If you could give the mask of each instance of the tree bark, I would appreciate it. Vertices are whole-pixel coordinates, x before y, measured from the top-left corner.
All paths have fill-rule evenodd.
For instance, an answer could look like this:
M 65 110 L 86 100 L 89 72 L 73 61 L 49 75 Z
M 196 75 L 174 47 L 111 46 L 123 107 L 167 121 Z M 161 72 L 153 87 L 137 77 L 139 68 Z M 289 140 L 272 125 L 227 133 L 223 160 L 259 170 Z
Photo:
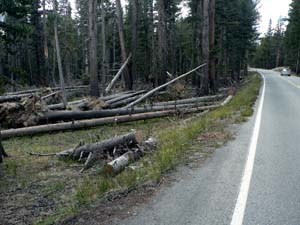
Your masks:
M 102 0 L 101 3 L 101 26 L 102 44 L 102 78 L 101 80 L 102 92 L 104 95 L 104 91 L 106 80 L 106 76 L 108 75 L 107 71 L 108 67 L 107 61 L 106 50 L 106 20 L 105 5 L 104 0 Z
M 62 63 L 61 58 L 60 48 L 59 44 L 58 31 L 58 5 L 57 0 L 54 1 L 56 14 L 55 16 L 54 23 L 55 45 L 56 45 L 57 60 L 58 66 L 59 71 L 60 83 L 60 84 L 62 96 L 62 104 L 63 102 L 65 109 L 67 106 L 67 99 L 65 89 L 65 84 L 64 80 Z
M 125 36 L 123 20 L 123 13 L 121 4 L 120 0 L 116 0 L 116 13 L 118 26 L 119 32 L 119 36 L 121 49 L 121 53 L 122 63 L 124 64 L 127 58 L 127 56 L 125 44 Z M 127 90 L 132 90 L 132 77 L 129 70 L 128 69 L 127 65 L 124 69 L 123 76 L 124 76 L 125 86 Z
M 43 8 L 43 35 L 44 55 L 44 73 L 46 77 L 46 80 L 49 81 L 49 56 L 48 41 L 47 24 L 46 4 L 46 0 L 43 0 L 42 4 Z
M 132 54 L 131 69 L 132 78 L 135 82 L 137 78 L 137 63 L 136 65 L 137 59 L 137 51 L 138 39 L 137 35 L 138 17 L 138 0 L 132 0 L 132 6 L 131 25 L 131 34 L 132 32 L 131 47 Z
M 99 97 L 100 93 L 99 91 L 98 80 L 98 75 L 97 54 L 97 9 L 97 0 L 88 0 L 89 23 L 88 27 L 89 33 L 89 68 L 91 92 L 91 96 L 94 97 Z
M 216 93 L 217 89 L 216 78 L 216 68 L 215 49 L 215 26 L 216 28 L 215 19 L 215 0 L 210 0 L 209 22 L 210 28 L 209 36 L 210 40 L 210 44 L 209 61 L 209 74 L 210 90 L 214 93 Z
M 201 92 L 206 95 L 209 94 L 209 78 L 210 52 L 210 41 L 209 34 L 210 30 L 209 17 L 209 12 L 210 0 L 203 0 L 202 15 L 203 17 L 202 22 L 203 20 L 202 29 L 202 57 L 205 63 L 207 63 L 208 66 L 203 69 L 203 83 Z
M 160 85 L 166 82 L 167 61 L 167 22 L 166 13 L 167 1 L 165 0 L 159 0 L 157 1 L 158 7 L 158 66 L 158 71 L 156 79 L 156 86 Z

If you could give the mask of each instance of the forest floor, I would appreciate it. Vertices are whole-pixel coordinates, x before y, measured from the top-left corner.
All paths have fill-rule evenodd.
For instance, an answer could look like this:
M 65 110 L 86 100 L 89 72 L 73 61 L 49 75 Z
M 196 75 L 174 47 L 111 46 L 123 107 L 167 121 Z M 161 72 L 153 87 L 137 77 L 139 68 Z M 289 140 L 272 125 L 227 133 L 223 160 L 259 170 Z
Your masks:
M 91 217 L 105 225 L 113 216 L 125 217 L 129 215 L 130 207 L 144 203 L 155 191 L 158 186 L 165 181 L 168 182 L 168 172 L 180 165 L 186 164 L 198 166 L 207 158 L 211 156 L 216 148 L 222 145 L 235 136 L 228 128 L 232 124 L 244 122 L 253 112 L 252 107 L 256 100 L 260 87 L 261 79 L 257 74 L 248 77 L 249 81 L 245 87 L 241 88 L 231 102 L 226 106 L 210 112 L 203 116 L 196 115 L 185 117 L 173 117 L 143 121 L 112 126 L 104 126 L 93 129 L 36 136 L 10 139 L 3 142 L 4 147 L 11 157 L 5 160 L 4 164 L 0 166 L 0 209 L 1 215 L 0 224 L 93 224 Z M 83 165 L 72 161 L 60 161 L 55 156 L 45 157 L 30 156 L 29 152 L 50 153 L 59 152 L 66 149 L 74 147 L 81 141 L 88 143 L 99 141 L 132 131 L 133 130 L 142 130 L 147 137 L 156 137 L 160 143 L 159 149 L 154 154 L 144 157 L 141 161 L 114 178 L 103 177 L 99 166 L 83 174 L 79 172 Z

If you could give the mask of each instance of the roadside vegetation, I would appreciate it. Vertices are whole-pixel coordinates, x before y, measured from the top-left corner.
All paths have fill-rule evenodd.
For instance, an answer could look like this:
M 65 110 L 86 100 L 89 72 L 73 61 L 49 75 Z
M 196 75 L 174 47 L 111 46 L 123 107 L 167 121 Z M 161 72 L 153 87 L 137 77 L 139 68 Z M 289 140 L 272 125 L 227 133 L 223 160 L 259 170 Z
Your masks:
M 165 173 L 187 161 L 189 155 L 196 151 L 200 153 L 207 144 L 215 148 L 222 144 L 232 137 L 226 133 L 226 127 L 233 123 L 239 123 L 244 121 L 253 114 L 253 106 L 259 92 L 261 80 L 259 76 L 255 74 L 246 78 L 248 82 L 244 87 L 238 90 L 236 95 L 228 105 L 203 115 L 182 118 L 172 117 L 125 124 L 116 126 L 107 126 L 86 130 L 45 135 L 33 137 L 16 138 L 2 142 L 12 157 L 6 160 L 2 167 L 6 174 L 1 178 L 0 185 L 1 200 L 6 208 L 13 211 L 16 207 L 23 206 L 24 211 L 14 216 L 16 221 L 23 217 L 28 221 L 35 222 L 39 224 L 51 224 L 64 218 L 69 217 L 79 212 L 81 208 L 96 202 L 106 197 L 111 191 L 116 192 L 125 190 L 129 191 L 147 182 L 158 182 Z M 81 164 L 68 161 L 61 161 L 54 157 L 42 157 L 30 156 L 28 152 L 54 153 L 73 147 L 81 140 L 89 143 L 105 139 L 114 135 L 122 134 L 133 130 L 143 130 L 147 137 L 154 136 L 159 140 L 160 146 L 156 152 L 145 157 L 138 163 L 134 164 L 116 177 L 111 178 L 102 175 L 100 166 L 93 170 L 86 173 L 80 174 Z M 211 154 L 202 154 L 206 157 Z M 223 135 L 219 140 L 218 135 Z M 35 206 L 36 210 L 31 211 Z

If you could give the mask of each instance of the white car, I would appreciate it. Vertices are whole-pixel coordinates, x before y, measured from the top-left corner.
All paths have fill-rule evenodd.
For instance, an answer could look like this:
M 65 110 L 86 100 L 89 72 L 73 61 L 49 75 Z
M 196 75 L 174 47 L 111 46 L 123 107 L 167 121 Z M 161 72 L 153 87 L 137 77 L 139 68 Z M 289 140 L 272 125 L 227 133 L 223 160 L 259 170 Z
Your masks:
M 291 70 L 287 68 L 283 68 L 285 69 L 282 69 L 281 74 L 281 76 L 291 76 Z

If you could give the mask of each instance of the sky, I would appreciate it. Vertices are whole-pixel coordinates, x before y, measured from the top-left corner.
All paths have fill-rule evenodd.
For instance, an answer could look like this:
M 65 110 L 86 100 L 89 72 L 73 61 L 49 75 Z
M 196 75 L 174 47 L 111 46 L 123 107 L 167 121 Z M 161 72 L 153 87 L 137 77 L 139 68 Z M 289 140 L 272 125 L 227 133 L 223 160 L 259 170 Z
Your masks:
M 275 27 L 280 16 L 284 17 L 288 17 L 289 6 L 292 1 L 293 0 L 260 0 L 259 9 L 260 14 L 261 16 L 259 30 L 262 33 L 266 33 L 268 29 L 270 19 L 272 19 L 272 26 Z
M 259 30 L 262 34 L 267 32 L 267 31 L 269 24 L 269 20 L 272 19 L 273 28 L 274 27 L 275 27 L 280 16 L 284 17 L 288 16 L 289 6 L 292 0 L 260 0 L 259 9 L 259 10 L 261 17 L 260 21 Z M 182 12 L 183 16 L 188 14 L 187 10 L 185 10 L 183 5 L 182 10 Z M 75 7 L 75 0 L 70 0 L 73 10 Z M 125 0 L 121 0 L 122 4 L 125 4 Z

